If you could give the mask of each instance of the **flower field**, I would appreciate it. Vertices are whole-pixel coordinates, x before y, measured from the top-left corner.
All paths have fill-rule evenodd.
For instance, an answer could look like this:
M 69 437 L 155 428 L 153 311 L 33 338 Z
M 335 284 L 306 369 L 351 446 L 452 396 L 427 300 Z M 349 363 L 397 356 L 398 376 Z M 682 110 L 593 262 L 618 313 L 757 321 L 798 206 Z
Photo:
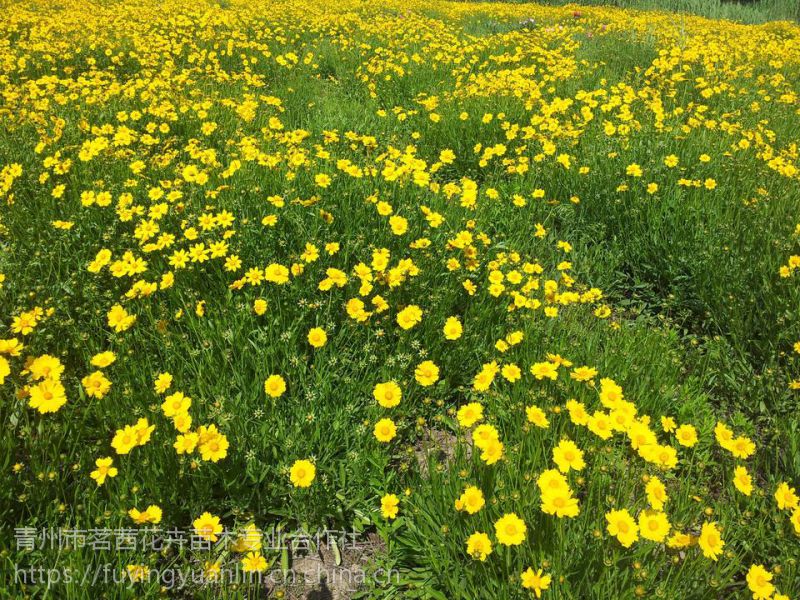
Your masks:
M 663 12 L 532 4 L 378 0 L 371 2 L 35 0 L 5 3 L 0 23 L 0 494 L 0 597 L 92 598 L 703 599 L 799 599 L 800 595 L 800 24 L 745 25 Z

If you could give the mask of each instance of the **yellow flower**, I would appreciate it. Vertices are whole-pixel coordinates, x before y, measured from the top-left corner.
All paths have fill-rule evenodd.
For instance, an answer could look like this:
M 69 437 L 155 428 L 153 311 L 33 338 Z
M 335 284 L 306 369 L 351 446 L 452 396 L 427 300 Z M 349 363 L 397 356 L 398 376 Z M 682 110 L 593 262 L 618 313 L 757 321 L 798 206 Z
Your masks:
M 460 511 L 465 511 L 470 514 L 474 514 L 480 511 L 485 502 L 484 496 L 481 490 L 475 486 L 468 486 L 461 495 L 455 502 L 456 509 Z
M 642 538 L 657 542 L 663 542 L 670 530 L 670 524 L 665 513 L 657 510 L 645 510 L 640 513 L 638 526 L 640 534 Z
M 393 234 L 399 236 L 404 234 L 408 229 L 408 222 L 405 218 L 398 215 L 394 215 L 389 218 L 389 223 Z
M 774 496 L 776 500 L 778 508 L 781 510 L 791 510 L 798 507 L 798 497 L 795 492 L 795 488 L 790 487 L 786 482 L 781 482 L 776 489 Z
M 267 304 L 266 300 L 260 298 L 255 300 L 254 301 L 253 306 L 253 310 L 256 315 L 261 316 L 266 312 L 267 308 Z
M 327 341 L 327 335 L 324 329 L 316 327 L 309 330 L 307 337 L 309 344 L 313 347 L 318 349 L 326 345 Z
M 569 413 L 570 419 L 575 425 L 586 425 L 589 419 L 589 417 L 584 404 L 573 399 L 570 399 L 565 405 Z
M 488 535 L 482 532 L 475 532 L 467 539 L 467 553 L 473 558 L 483 562 L 493 551 L 492 545 Z
M 186 433 L 190 429 L 192 422 L 192 418 L 187 412 L 177 414 L 172 417 L 174 427 L 181 433 Z
M 729 450 L 731 444 L 733 439 L 733 434 L 732 430 L 728 428 L 725 424 L 718 422 L 715 427 L 714 431 L 716 440 L 724 449 Z
M 586 366 L 581 366 L 573 369 L 570 373 L 570 377 L 575 380 L 580 382 L 584 382 L 593 380 L 597 375 L 598 371 L 594 368 Z
M 155 378 L 154 387 L 157 394 L 162 394 L 168 390 L 171 386 L 173 379 L 172 375 L 166 371 L 165 373 L 161 373 Z
M 415 370 L 415 379 L 421 386 L 426 387 L 433 385 L 439 378 L 439 369 L 436 364 L 429 360 L 427 360 L 418 365 Z
M 488 465 L 492 465 L 498 462 L 503 457 L 504 445 L 497 439 L 493 439 L 484 444 L 480 458 Z
M 41 355 L 30 362 L 28 366 L 31 376 L 34 380 L 43 379 L 48 379 L 59 380 L 63 373 L 64 367 L 60 360 L 50 355 Z
M 484 364 L 480 372 L 475 377 L 473 383 L 473 387 L 475 390 L 480 392 L 488 390 L 492 383 L 499 369 L 496 362 Z
M 6 339 L 0 339 L 0 354 L 7 354 L 11 356 L 19 356 L 23 348 L 23 346 L 17 338 L 8 338 Z M 60 365 L 60 361 L 54 357 L 52 357 L 54 361 L 58 362 Z
M 114 329 L 117 333 L 125 331 L 131 327 L 136 320 L 136 316 L 129 314 L 120 304 L 115 304 L 108 312 L 107 317 L 108 325 Z
M 161 406 L 163 412 L 166 417 L 173 417 L 187 412 L 191 406 L 191 398 L 185 395 L 181 392 L 176 392 L 167 396 Z
M 206 461 L 210 461 L 215 463 L 227 456 L 227 451 L 229 447 L 229 443 L 225 435 L 218 432 L 214 428 L 214 432 L 204 436 L 199 436 L 199 448 L 202 460 Z
M 613 510 L 606 513 L 607 530 L 610 535 L 615 536 L 622 546 L 629 548 L 638 538 L 638 527 L 633 518 L 625 508 L 621 510 Z
M 646 485 L 645 489 L 648 501 L 652 509 L 659 511 L 662 510 L 664 505 L 668 499 L 665 486 L 658 477 L 650 477 Z
M 402 390 L 396 382 L 391 381 L 376 384 L 373 390 L 373 396 L 382 408 L 392 408 L 398 405 L 402 398 Z
M 737 490 L 746 496 L 750 496 L 753 489 L 752 478 L 745 466 L 737 466 L 734 470 L 734 485 Z
M 130 509 L 128 513 L 131 519 L 137 524 L 157 524 L 161 522 L 162 518 L 162 509 L 156 505 L 151 505 L 144 511 L 140 511 L 135 508 Z
M 578 517 L 580 510 L 578 500 L 574 497 L 568 487 L 552 491 L 547 490 L 542 492 L 541 501 L 541 509 L 546 514 L 555 515 L 559 518 L 567 517 L 571 518 Z
M 90 477 L 94 480 L 99 487 L 104 484 L 107 478 L 111 478 L 116 477 L 118 473 L 118 469 L 112 466 L 113 464 L 113 458 L 109 457 L 99 458 L 95 460 L 96 469 L 90 473 Z
M 111 385 L 111 381 L 106 378 L 102 372 L 98 370 L 86 376 L 82 380 L 82 385 L 87 395 L 87 396 L 102 399 L 110 389 Z
M 223 527 L 220 521 L 219 517 L 215 516 L 208 512 L 204 512 L 198 518 L 193 521 L 194 533 L 201 538 L 215 543 L 218 539 L 218 534 L 223 531 Z
M 497 430 L 494 426 L 487 424 L 482 424 L 475 428 L 472 434 L 473 442 L 479 449 L 484 449 L 489 444 L 499 439 L 499 434 Z
M 137 445 L 141 446 L 148 442 L 155 427 L 155 425 L 149 425 L 147 418 L 140 418 L 133 427 L 137 440 Z
M 553 459 L 561 472 L 566 473 L 571 469 L 579 471 L 585 467 L 585 463 L 583 457 L 583 452 L 579 449 L 575 443 L 567 439 L 562 439 L 559 443 L 553 450 Z
M 543 591 L 548 589 L 551 583 L 552 577 L 548 574 L 543 574 L 543 570 L 539 569 L 535 572 L 530 567 L 520 575 L 521 583 L 523 588 L 530 590 L 535 594 L 536 598 L 540 598 Z
M 256 551 L 247 552 L 247 555 L 241 559 L 242 569 L 245 572 L 261 572 L 267 569 L 267 562 L 264 556 L 262 556 L 260 552 Z
M 408 306 L 398 313 L 396 319 L 398 324 L 402 329 L 407 330 L 413 327 L 421 321 L 423 312 L 418 306 L 414 305 Z
M 107 351 L 96 354 L 92 357 L 91 362 L 92 366 L 100 368 L 104 368 L 109 366 L 116 361 L 116 356 L 112 351 Z
M 131 448 L 132 449 L 138 445 L 138 436 L 135 427 L 129 425 L 120 430 L 117 430 L 112 440 L 111 445 L 119 455 L 130 453 Z
M 520 379 L 521 375 L 521 371 L 517 365 L 513 363 L 502 366 L 501 373 L 506 380 L 512 383 Z
M 320 173 L 315 176 L 315 181 L 316 185 L 322 188 L 326 188 L 330 185 L 331 181 L 331 177 L 324 173 Z
M 790 520 L 794 528 L 795 533 L 800 536 L 800 508 L 795 508 L 792 513 Z
M 775 591 L 775 586 L 771 583 L 773 575 L 760 564 L 758 565 L 752 565 L 749 569 L 746 578 L 749 590 L 751 591 L 755 600 L 766 600 L 770 599 Z
M 675 430 L 675 435 L 680 445 L 687 447 L 692 447 L 697 444 L 698 439 L 697 432 L 694 426 L 687 424 L 683 424 Z
M 587 426 L 590 431 L 602 439 L 606 440 L 612 437 L 613 433 L 609 416 L 601 411 L 596 411 L 587 419 Z
M 621 400 L 616 403 L 616 407 L 610 412 L 609 417 L 611 426 L 614 431 L 625 432 L 629 430 L 635 419 L 637 410 L 634 404 L 625 400 Z
M 519 545 L 523 543 L 526 537 L 527 528 L 525 522 L 514 513 L 507 513 L 497 520 L 494 525 L 497 539 L 499 543 L 508 546 Z
M 466 428 L 472 427 L 476 423 L 483 419 L 483 406 L 479 403 L 473 402 L 461 406 L 458 410 L 456 414 L 459 425 Z
M 199 442 L 199 434 L 192 432 L 182 434 L 177 436 L 173 446 L 178 454 L 189 454 L 193 453 Z
M 316 472 L 316 468 L 314 464 L 308 460 L 304 459 L 296 460 L 290 469 L 290 481 L 294 487 L 306 488 L 309 487 L 315 478 Z
M 283 265 L 272 263 L 265 268 L 264 273 L 264 277 L 265 281 L 281 285 L 286 284 L 289 280 L 289 269 Z
M 570 489 L 566 479 L 562 473 L 554 469 L 548 469 L 539 475 L 537 479 L 537 484 L 542 495 L 566 494 L 570 493 Z
M 144 581 L 149 576 L 150 570 L 147 566 L 143 565 L 132 565 L 126 565 L 126 572 L 132 584 L 133 583 Z
M 388 443 L 396 436 L 396 427 L 394 422 L 391 419 L 385 418 L 380 420 L 375 424 L 373 433 L 375 437 L 379 442 Z
M 691 544 L 693 540 L 691 536 L 687 534 L 680 532 L 675 532 L 667 541 L 667 545 L 669 548 L 678 549 L 687 547 Z
M 558 375 L 558 365 L 551 362 L 540 362 L 532 365 L 530 369 L 531 374 L 538 380 L 541 380 L 545 378 L 555 381 Z
M 666 416 L 662 416 L 661 419 L 662 430 L 667 433 L 675 431 L 677 425 L 674 418 Z
M 674 447 L 658 444 L 647 444 L 639 447 L 638 451 L 641 457 L 650 462 L 666 469 L 674 469 L 677 465 L 677 452 Z
M 617 383 L 612 380 L 604 377 L 601 381 L 600 400 L 604 407 L 610 410 L 615 410 L 624 399 L 623 389 Z
M 204 561 L 203 575 L 205 580 L 210 581 L 214 581 L 218 580 L 221 574 L 221 564 L 219 560 L 214 562 L 210 561 Z
M 443 334 L 447 340 L 456 340 L 461 337 L 463 330 L 462 325 L 458 317 L 452 316 L 447 319 L 443 328 Z
M 632 163 L 626 167 L 626 175 L 634 177 L 641 177 L 643 173 L 642 169 L 637 163 Z
M 279 398 L 286 390 L 286 383 L 282 376 L 276 374 L 272 374 L 264 381 L 264 390 L 267 395 L 273 398 Z
M 698 539 L 698 543 L 704 556 L 713 560 L 717 561 L 725 544 L 720 532 L 715 522 L 711 522 L 702 524 L 701 533 Z
M 543 410 L 536 405 L 526 407 L 526 416 L 528 421 L 534 425 L 541 428 L 549 428 L 549 422 Z
M 386 494 L 381 499 L 381 513 L 384 518 L 391 520 L 395 519 L 399 511 L 399 498 L 394 494 Z
M 262 546 L 262 532 L 258 529 L 254 523 L 250 523 L 243 528 L 243 530 L 231 545 L 231 549 L 235 552 L 241 553 L 248 552 L 255 552 L 260 550 Z
M 29 406 L 35 409 L 42 414 L 57 412 L 67 401 L 64 387 L 60 381 L 48 378 L 31 387 L 29 391 Z

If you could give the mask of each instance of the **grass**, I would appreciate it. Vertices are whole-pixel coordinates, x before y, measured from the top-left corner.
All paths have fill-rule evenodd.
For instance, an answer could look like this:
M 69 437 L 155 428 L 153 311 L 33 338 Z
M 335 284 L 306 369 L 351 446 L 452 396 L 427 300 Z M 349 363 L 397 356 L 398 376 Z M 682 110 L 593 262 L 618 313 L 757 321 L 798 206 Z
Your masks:
M 780 598 L 800 595 L 797 555 L 800 509 L 791 489 L 800 481 L 797 405 L 800 371 L 798 176 L 800 28 L 790 22 L 753 25 L 623 7 L 496 3 L 219 3 L 5 3 L 0 51 L 0 193 L 1 421 L 7 434 L 0 439 L 1 590 L 9 598 L 298 597 L 321 592 L 319 574 L 306 586 L 286 579 L 319 562 L 334 592 L 353 598 L 527 598 L 534 594 L 527 568 L 552 576 L 544 598 Z M 25 549 L 19 528 L 96 530 L 124 538 L 203 537 L 204 512 L 227 530 L 208 548 L 176 543 L 122 550 L 63 545 Z M 623 545 L 607 522 L 621 508 L 638 521 L 655 512 L 670 523 L 663 535 Z M 750 7 L 708 3 L 674 8 L 747 23 L 790 17 L 777 3 Z M 538 477 L 557 466 L 553 450 L 565 439 L 574 441 L 585 459 L 553 492 L 540 491 Z M 349 531 L 370 549 L 308 544 L 302 533 Z M 495 523 L 512 513 L 526 522 L 524 541 L 513 545 Z M 472 515 L 454 507 L 468 486 L 479 487 L 486 503 Z M 293 538 L 277 547 L 242 536 L 247 525 Z M 398 406 L 382 406 L 374 386 L 393 380 L 403 393 Z M 610 437 L 575 413 L 575 400 L 597 419 L 620 418 Z M 576 498 L 579 514 L 559 517 L 543 510 L 554 499 Z M 467 546 L 472 534 L 486 533 L 493 551 L 482 559 Z M 701 531 L 717 523 L 725 545 L 715 557 Z M 39 402 L 60 385 L 66 402 L 42 413 Z M 98 484 L 91 475 L 106 456 L 119 471 Z M 669 498 L 661 508 L 645 487 L 657 477 Z M 340 566 L 362 574 L 356 585 L 335 582 Z M 374 427 L 389 417 L 397 436 L 382 442 Z M 281 375 L 287 389 L 271 396 L 264 384 L 271 375 Z M 753 490 L 734 483 L 735 468 L 746 467 Z M 419 324 L 402 321 L 408 306 L 423 310 Z M 448 318 L 459 318 L 462 334 L 446 336 Z M 726 426 L 751 452 L 720 438 Z M 482 421 L 470 422 L 464 406 L 482 408 Z M 313 328 L 325 330 L 326 344 L 310 344 Z M 172 415 L 176 391 L 192 399 Z M 307 459 L 316 467 L 312 478 L 297 472 Z M 131 514 L 154 506 L 150 524 Z M 116 322 L 115 304 L 136 320 Z M 669 421 L 698 438 L 679 439 Z M 773 576 L 756 583 L 759 564 Z
M 756 24 L 779 20 L 795 21 L 800 20 L 800 5 L 790 0 L 648 0 L 581 0 L 577 2 L 568 2 L 564 0 L 545 0 L 544 3 L 559 6 L 571 4 L 591 6 L 610 6 L 627 9 L 667 11 L 697 15 L 713 19 L 724 19 L 752 24 Z

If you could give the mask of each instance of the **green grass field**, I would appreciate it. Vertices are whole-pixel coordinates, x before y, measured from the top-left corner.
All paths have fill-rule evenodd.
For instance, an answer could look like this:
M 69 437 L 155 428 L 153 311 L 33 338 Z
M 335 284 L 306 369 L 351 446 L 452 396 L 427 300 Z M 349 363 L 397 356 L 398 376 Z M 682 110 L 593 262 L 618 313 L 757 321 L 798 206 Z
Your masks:
M 4 2 L 0 26 L 0 423 L 0 598 L 416 598 L 421 599 L 800 598 L 800 417 L 800 26 L 790 22 L 792 3 L 763 0 L 757 7 L 671 1 L 677 13 L 628 7 L 452 2 L 141 2 Z
M 609 6 L 626 9 L 670 11 L 680 14 L 698 15 L 714 19 L 727 19 L 752 24 L 779 20 L 800 21 L 800 4 L 792 0 L 580 0 L 569 2 L 565 0 L 544 0 L 545 3 L 560 6 L 568 4 L 594 6 Z

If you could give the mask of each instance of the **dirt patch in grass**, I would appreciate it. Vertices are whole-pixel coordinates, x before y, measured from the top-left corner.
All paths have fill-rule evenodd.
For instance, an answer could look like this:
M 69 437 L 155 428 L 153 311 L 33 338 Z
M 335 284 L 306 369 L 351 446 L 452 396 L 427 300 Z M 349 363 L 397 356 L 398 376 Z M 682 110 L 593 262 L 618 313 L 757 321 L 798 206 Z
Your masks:
M 349 600 L 371 574 L 371 564 L 373 559 L 384 547 L 383 542 L 377 534 L 371 533 L 354 541 L 350 540 L 339 548 L 339 561 L 336 552 L 330 545 L 321 544 L 316 552 L 310 552 L 292 559 L 285 597 L 291 600 Z
M 415 446 L 415 454 L 420 473 L 423 477 L 428 478 L 429 463 L 432 461 L 438 464 L 448 466 L 455 460 L 458 443 L 457 436 L 449 432 L 436 429 L 426 429 Z M 467 460 L 471 457 L 472 447 L 468 438 L 465 450 Z

